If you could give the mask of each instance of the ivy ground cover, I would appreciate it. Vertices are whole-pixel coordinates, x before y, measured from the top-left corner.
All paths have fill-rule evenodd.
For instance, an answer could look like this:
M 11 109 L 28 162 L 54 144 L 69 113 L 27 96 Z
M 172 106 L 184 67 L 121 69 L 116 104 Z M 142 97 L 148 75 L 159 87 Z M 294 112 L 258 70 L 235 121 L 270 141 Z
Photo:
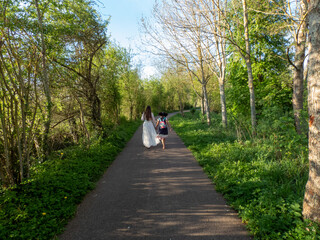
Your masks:
M 283 139 L 281 143 L 275 142 L 274 137 L 252 140 L 238 141 L 232 129 L 224 130 L 220 123 L 221 115 L 213 115 L 212 124 L 209 128 L 199 114 L 187 113 L 185 117 L 178 115 L 172 117 L 170 122 L 177 133 L 191 151 L 208 176 L 213 182 L 217 191 L 221 192 L 232 207 L 238 211 L 239 215 L 246 224 L 248 229 L 255 239 L 296 239 L 303 240 L 320 239 L 319 225 L 303 220 L 301 213 L 305 186 L 308 176 L 308 163 L 305 142 L 296 142 L 293 147 L 284 135 L 276 139 Z
M 52 155 L 50 159 L 45 162 L 34 167 L 32 171 L 32 175 L 29 180 L 18 186 L 15 186 L 10 189 L 1 190 L 0 195 L 0 239 L 39 239 L 43 240 L 56 238 L 57 234 L 61 233 L 68 220 L 74 216 L 77 206 L 81 201 L 87 192 L 93 189 L 97 181 L 132 136 L 142 121 L 136 122 L 125 122 L 121 125 L 105 139 L 94 145 L 89 148 L 76 147 L 65 149 Z

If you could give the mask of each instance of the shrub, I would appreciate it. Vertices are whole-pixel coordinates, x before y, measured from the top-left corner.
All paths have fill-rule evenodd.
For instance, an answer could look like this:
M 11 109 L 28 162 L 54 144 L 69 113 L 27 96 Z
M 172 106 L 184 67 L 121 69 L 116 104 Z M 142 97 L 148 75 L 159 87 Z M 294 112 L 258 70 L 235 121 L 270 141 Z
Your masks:
M 64 226 L 75 213 L 77 205 L 81 202 L 86 193 L 94 188 L 96 182 L 122 149 L 141 123 L 141 121 L 135 122 L 124 122 L 105 139 L 101 142 L 95 144 L 88 149 L 80 147 L 72 147 L 56 152 L 45 162 L 33 167 L 31 177 L 22 184 L 0 192 L 0 239 L 51 239 L 62 231 Z

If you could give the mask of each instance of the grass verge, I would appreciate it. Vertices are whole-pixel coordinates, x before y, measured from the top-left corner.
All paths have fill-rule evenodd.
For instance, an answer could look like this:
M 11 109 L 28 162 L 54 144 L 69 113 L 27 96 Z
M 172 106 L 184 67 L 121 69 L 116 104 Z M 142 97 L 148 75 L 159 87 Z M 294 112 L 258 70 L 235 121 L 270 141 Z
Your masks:
M 122 124 L 106 139 L 88 149 L 77 147 L 69 148 L 56 153 L 46 162 L 33 168 L 32 175 L 27 181 L 22 184 L 0 192 L 0 239 L 52 239 L 62 232 L 69 219 L 73 217 L 75 213 L 77 205 L 81 202 L 86 193 L 94 188 L 97 181 L 131 138 L 142 121 L 126 122 Z
M 217 191 L 221 192 L 232 207 L 238 211 L 239 215 L 247 225 L 248 229 L 255 239 L 297 239 L 302 240 L 320 239 L 320 230 L 317 224 L 303 220 L 301 212 L 304 193 L 308 175 L 307 146 L 306 141 L 295 141 L 293 145 L 293 139 L 289 142 L 285 136 L 278 136 L 272 135 L 267 139 L 241 142 L 237 140 L 232 130 L 224 130 L 220 124 L 220 115 L 213 116 L 212 124 L 209 128 L 202 120 L 199 114 L 186 113 L 184 118 L 179 115 L 172 117 L 170 121 L 175 130 L 190 150 L 209 177 L 214 183 Z

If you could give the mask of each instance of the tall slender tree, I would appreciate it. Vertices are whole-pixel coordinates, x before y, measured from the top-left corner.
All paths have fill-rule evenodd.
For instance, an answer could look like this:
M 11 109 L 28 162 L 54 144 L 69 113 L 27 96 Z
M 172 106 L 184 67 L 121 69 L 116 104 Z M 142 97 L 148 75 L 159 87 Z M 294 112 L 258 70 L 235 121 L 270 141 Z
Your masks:
M 227 125 L 227 111 L 225 91 L 226 72 L 227 62 L 227 58 L 226 49 L 227 45 L 226 36 L 226 29 L 224 26 L 224 18 L 221 9 L 227 9 L 227 1 L 213 0 L 201 0 L 199 10 L 205 21 L 208 25 L 205 31 L 209 32 L 207 41 L 209 42 L 211 47 L 209 47 L 208 52 L 211 58 L 208 62 L 214 75 L 218 78 L 220 94 L 220 98 L 222 123 L 225 128 Z
M 277 1 L 271 0 L 272 4 L 274 7 L 263 12 L 264 14 L 269 15 L 278 15 L 282 22 L 278 22 L 283 26 L 278 27 L 274 32 L 283 31 L 282 28 L 286 29 L 288 36 L 290 37 L 291 45 L 287 50 L 287 56 L 288 62 L 293 66 L 292 70 L 293 74 L 292 79 L 292 104 L 294 116 L 295 127 L 298 134 L 302 134 L 301 123 L 301 113 L 303 109 L 304 99 L 305 83 L 305 68 L 304 68 L 306 57 L 307 28 L 307 16 L 308 12 L 307 5 L 307 0 L 291 1 L 293 0 Z M 294 53 L 289 55 L 289 49 L 292 49 Z M 259 11 L 256 8 L 255 11 Z M 268 4 L 267 2 L 264 4 Z
M 195 79 L 201 84 L 203 104 L 206 116 L 207 125 L 211 124 L 209 103 L 207 89 L 207 85 L 212 74 L 209 69 L 208 58 L 209 53 L 207 52 L 208 48 L 206 38 L 203 29 L 204 26 L 202 17 L 198 12 L 198 6 L 190 1 L 189 0 L 179 1 L 171 1 L 163 0 L 161 7 L 157 4 L 154 8 L 154 17 L 158 27 L 151 27 L 151 25 L 147 25 L 146 21 L 143 21 L 143 27 L 149 37 L 155 42 L 154 47 L 171 59 L 184 66 Z
M 251 57 L 251 51 L 249 33 L 249 22 L 248 15 L 247 2 L 246 0 L 242 0 L 243 12 L 243 21 L 244 31 L 245 47 L 246 51 L 242 54 L 244 57 L 247 66 L 248 80 L 248 84 L 250 95 L 250 99 L 251 119 L 251 123 L 252 131 L 253 135 L 255 135 L 256 127 L 256 117 L 255 98 L 255 94 L 253 80 L 252 68 Z
M 320 53 L 320 0 L 310 0 L 308 8 L 309 13 L 308 17 L 309 23 L 309 29 L 310 51 L 308 65 L 309 76 L 308 77 L 308 100 L 309 122 L 309 177 L 306 188 L 303 205 L 303 213 L 304 217 L 320 223 L 320 149 L 320 142 L 319 138 L 320 126 Z
M 49 142 L 50 126 L 51 126 L 52 112 L 53 103 L 51 99 L 51 95 L 50 86 L 47 70 L 47 54 L 45 36 L 45 30 L 43 20 L 44 11 L 40 10 L 45 8 L 43 7 L 41 8 L 39 4 L 39 0 L 34 0 L 34 4 L 37 12 L 37 19 L 39 27 L 40 33 L 40 45 L 42 60 L 42 80 L 44 91 L 46 98 L 46 120 L 44 125 L 45 127 L 44 136 L 43 134 L 44 151 L 47 156 L 49 155 L 51 151 Z
M 294 37 L 295 53 L 294 61 L 293 68 L 294 66 L 293 73 L 293 93 L 292 100 L 296 130 L 298 134 L 302 134 L 301 125 L 301 111 L 303 110 L 304 96 L 304 64 L 306 53 L 307 24 L 306 18 L 307 12 L 307 5 L 305 0 L 300 0 L 299 3 L 299 9 L 298 7 L 299 15 L 298 13 L 299 19 L 298 23 L 296 25 L 293 37 Z

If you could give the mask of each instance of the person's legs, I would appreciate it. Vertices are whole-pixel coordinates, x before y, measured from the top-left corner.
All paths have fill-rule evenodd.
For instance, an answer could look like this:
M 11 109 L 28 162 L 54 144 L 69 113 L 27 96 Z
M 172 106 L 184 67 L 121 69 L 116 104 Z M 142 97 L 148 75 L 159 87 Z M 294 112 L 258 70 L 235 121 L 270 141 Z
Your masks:
M 165 149 L 165 138 L 162 138 L 162 141 L 163 149 Z

